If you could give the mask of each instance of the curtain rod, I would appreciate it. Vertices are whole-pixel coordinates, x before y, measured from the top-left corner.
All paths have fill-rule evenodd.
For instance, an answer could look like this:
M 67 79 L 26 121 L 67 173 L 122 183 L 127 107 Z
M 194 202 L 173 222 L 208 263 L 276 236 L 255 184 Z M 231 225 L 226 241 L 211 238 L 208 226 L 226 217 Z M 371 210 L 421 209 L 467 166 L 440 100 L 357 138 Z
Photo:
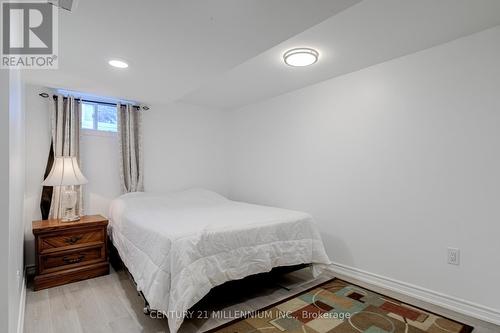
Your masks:
M 117 106 L 118 103 L 105 102 L 93 100 L 84 99 L 80 98 L 76 98 L 74 99 L 81 102 L 85 102 L 94 103 L 108 105 L 113 106 Z M 150 108 L 147 106 L 133 105 L 131 106 L 139 110 L 140 109 L 147 111 Z M 43 92 L 38 95 L 44 98 L 48 98 L 50 95 L 47 93 Z M 57 99 L 57 95 L 53 95 L 53 99 Z M 63 96 L 63 98 L 68 98 L 65 96 Z

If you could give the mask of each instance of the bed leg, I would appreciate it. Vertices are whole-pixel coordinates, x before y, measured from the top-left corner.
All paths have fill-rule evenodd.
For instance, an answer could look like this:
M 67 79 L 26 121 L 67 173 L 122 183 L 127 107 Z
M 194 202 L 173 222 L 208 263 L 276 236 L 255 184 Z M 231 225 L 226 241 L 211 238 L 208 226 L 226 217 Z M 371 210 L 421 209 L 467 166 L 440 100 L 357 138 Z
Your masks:
M 138 295 L 141 296 L 144 301 L 144 305 L 143 312 L 145 315 L 150 315 L 152 311 L 149 304 L 144 295 L 142 292 L 143 291 L 138 290 Z

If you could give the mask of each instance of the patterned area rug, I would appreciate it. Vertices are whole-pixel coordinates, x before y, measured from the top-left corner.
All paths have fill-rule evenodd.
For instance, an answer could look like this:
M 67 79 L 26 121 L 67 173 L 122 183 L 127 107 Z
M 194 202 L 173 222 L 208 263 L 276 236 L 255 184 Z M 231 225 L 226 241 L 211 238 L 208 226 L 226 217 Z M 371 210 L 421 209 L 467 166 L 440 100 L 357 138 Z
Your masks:
M 468 333 L 472 331 L 471 327 L 431 313 L 338 279 L 333 279 L 327 282 L 293 297 L 271 306 L 260 310 L 245 318 L 235 320 L 210 331 L 220 333 L 253 333 L 257 332 L 274 333 L 290 332 L 297 333 L 413 333 Z

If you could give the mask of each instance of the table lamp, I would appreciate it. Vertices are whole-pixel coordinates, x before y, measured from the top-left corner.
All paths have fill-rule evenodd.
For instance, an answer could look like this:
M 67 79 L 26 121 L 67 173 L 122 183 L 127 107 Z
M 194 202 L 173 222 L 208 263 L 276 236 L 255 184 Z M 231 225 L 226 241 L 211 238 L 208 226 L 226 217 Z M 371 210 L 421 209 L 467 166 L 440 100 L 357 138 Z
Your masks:
M 61 195 L 61 207 L 63 211 L 62 221 L 65 222 L 78 221 L 81 217 L 75 213 L 75 207 L 78 198 L 74 186 L 88 183 L 88 180 L 83 175 L 78 165 L 76 157 L 68 157 L 65 156 L 61 157 L 55 157 L 53 166 L 48 176 L 41 184 L 45 186 L 64 186 Z

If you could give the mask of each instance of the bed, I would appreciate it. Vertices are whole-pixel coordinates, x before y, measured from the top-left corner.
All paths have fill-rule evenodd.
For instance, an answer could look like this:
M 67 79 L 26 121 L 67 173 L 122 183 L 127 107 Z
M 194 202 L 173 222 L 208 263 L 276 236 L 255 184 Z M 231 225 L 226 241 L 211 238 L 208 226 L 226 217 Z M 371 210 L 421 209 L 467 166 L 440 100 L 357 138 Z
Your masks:
M 310 215 L 301 212 L 232 201 L 214 192 L 202 189 L 193 189 L 164 195 L 142 192 L 125 194 L 112 201 L 109 216 L 110 220 L 109 229 L 110 237 L 120 256 L 151 308 L 167 314 L 170 332 L 176 333 L 183 321 L 186 312 L 213 288 L 226 282 L 269 271 L 274 267 L 289 266 L 307 263 L 312 264 L 313 272 L 317 275 L 330 261 L 324 249 L 320 235 Z

